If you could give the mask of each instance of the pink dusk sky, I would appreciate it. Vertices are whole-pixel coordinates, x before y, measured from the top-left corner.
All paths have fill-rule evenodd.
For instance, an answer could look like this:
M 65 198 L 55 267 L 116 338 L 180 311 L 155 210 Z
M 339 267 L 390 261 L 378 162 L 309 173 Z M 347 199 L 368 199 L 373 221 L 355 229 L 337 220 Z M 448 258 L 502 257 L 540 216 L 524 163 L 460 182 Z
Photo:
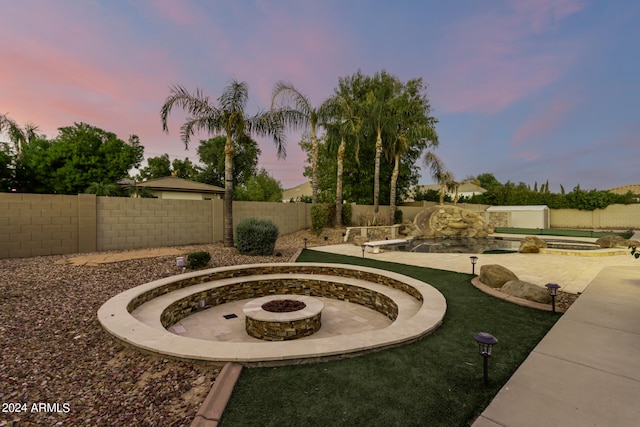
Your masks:
M 50 138 L 56 137 L 58 128 L 81 121 L 115 133 L 122 139 L 138 134 L 147 159 L 167 153 L 173 158 L 197 160 L 197 138 L 186 152 L 178 134 L 183 117 L 176 109 L 169 119 L 169 134 L 162 132 L 160 109 L 173 83 L 200 89 L 215 100 L 232 77 L 249 84 L 249 114 L 269 107 L 272 85 L 279 80 L 290 81 L 318 105 L 333 93 L 339 79 L 360 70 L 371 75 L 383 68 L 403 80 L 423 77 L 438 125 L 440 145 L 436 152 L 457 178 L 489 172 L 502 182 L 549 183 L 553 192 L 563 185 L 568 191 L 578 184 L 584 189 L 604 189 L 640 182 L 640 107 L 640 3 L 622 0 L 452 0 L 381 1 L 373 0 L 237 0 L 233 1 L 115 0 L 0 0 L 0 112 L 22 125 L 33 122 Z M 307 180 L 302 174 L 306 156 L 298 147 L 299 134 L 288 133 L 287 159 L 278 161 L 272 141 L 259 139 L 262 150 L 260 163 L 287 189 Z M 420 183 L 434 182 L 425 168 Z

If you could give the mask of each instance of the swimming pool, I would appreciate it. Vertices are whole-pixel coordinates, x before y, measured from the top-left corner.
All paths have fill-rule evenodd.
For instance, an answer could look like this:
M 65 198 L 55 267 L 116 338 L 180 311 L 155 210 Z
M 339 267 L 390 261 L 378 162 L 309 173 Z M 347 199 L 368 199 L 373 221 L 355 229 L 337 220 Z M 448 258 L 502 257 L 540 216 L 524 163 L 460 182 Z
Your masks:
M 522 239 L 518 238 L 498 237 L 487 237 L 485 238 L 448 238 L 416 239 L 408 242 L 384 246 L 384 249 L 389 250 L 408 252 L 441 253 L 461 253 L 480 254 L 490 252 L 512 252 L 517 253 Z M 545 239 L 548 248 L 559 249 L 586 250 L 601 249 L 597 245 L 589 243 L 558 239 L 550 240 Z

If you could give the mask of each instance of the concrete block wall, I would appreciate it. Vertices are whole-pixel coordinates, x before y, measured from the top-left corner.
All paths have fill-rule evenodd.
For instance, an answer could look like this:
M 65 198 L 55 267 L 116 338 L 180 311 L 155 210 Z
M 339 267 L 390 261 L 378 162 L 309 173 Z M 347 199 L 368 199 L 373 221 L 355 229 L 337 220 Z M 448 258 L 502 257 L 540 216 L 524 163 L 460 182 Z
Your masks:
M 78 197 L 74 196 L 4 193 L 0 193 L 0 258 L 14 258 L 61 254 L 78 252 L 78 228 L 79 220 Z M 83 203 L 82 215 L 91 215 L 85 208 Z M 82 224 L 86 222 L 83 217 Z
M 550 218 L 551 228 L 577 228 L 613 230 L 614 229 L 622 230 L 631 228 L 636 230 L 640 229 L 640 204 L 632 204 L 628 205 L 611 205 L 603 209 L 597 209 L 593 211 L 583 211 L 575 209 L 550 209 Z
M 0 258 L 16 258 L 37 256 L 195 244 L 208 244 L 223 241 L 223 201 L 218 199 L 210 200 L 177 200 L 98 197 L 84 194 L 75 196 L 10 193 L 0 193 Z M 550 211 L 550 228 L 625 229 L 640 229 L 640 204 L 627 205 L 613 205 L 601 210 L 585 211 L 566 209 Z M 277 224 L 282 235 L 309 228 L 311 224 L 310 216 L 311 204 L 294 203 L 234 202 L 234 225 L 245 218 L 269 218 Z M 357 223 L 358 215 L 372 212 L 372 206 L 353 206 L 353 223 Z M 413 219 L 420 207 L 403 208 L 405 219 Z M 380 206 L 380 213 L 388 214 L 388 206 Z
M 292 233 L 302 229 L 307 228 L 306 223 L 306 208 L 304 203 L 257 202 L 245 202 L 237 201 L 233 203 L 233 224 L 234 232 L 238 223 L 247 218 L 268 219 L 274 222 L 278 227 L 280 235 Z M 303 214 L 305 217 L 305 221 L 301 221 Z
M 167 246 L 195 244 L 205 244 L 213 242 L 213 218 L 214 206 L 212 201 L 154 199 L 145 198 L 99 197 L 97 203 L 97 251 L 120 250 Z

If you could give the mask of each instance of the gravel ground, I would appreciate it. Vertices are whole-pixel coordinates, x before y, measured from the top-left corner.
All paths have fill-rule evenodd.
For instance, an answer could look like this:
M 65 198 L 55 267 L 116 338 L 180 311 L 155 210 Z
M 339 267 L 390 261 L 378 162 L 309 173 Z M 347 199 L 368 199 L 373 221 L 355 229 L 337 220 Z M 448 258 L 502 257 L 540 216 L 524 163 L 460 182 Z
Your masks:
M 176 273 L 175 256 L 140 259 L 89 267 L 59 263 L 75 254 L 0 261 L 0 341 L 2 352 L 0 363 L 0 426 L 83 425 L 98 426 L 188 426 L 210 389 L 221 366 L 181 362 L 145 354 L 117 342 L 103 330 L 95 313 L 106 300 L 129 288 Z M 252 257 L 239 255 L 235 249 L 216 244 L 178 247 L 185 254 L 201 250 L 209 251 L 213 257 L 208 267 L 267 262 L 287 262 L 303 244 L 303 237 L 308 237 L 308 246 L 342 243 L 342 229 L 329 229 L 318 238 L 307 230 L 279 237 L 276 249 L 282 256 Z
M 145 354 L 117 342 L 101 328 L 95 313 L 104 302 L 118 293 L 141 284 L 177 273 L 174 256 L 139 259 L 95 266 L 75 266 L 59 262 L 78 254 L 0 261 L 0 342 L 2 350 L 0 361 L 0 426 L 135 426 L 188 426 L 211 387 L 221 366 L 182 362 Z M 342 243 L 342 229 L 329 229 L 318 238 L 306 230 L 278 238 L 275 252 L 281 256 L 253 257 L 239 255 L 235 249 L 214 245 L 183 246 L 178 248 L 183 254 L 203 250 L 209 251 L 213 257 L 208 267 L 267 262 L 287 262 L 303 244 L 303 237 L 308 238 L 307 247 Z M 572 303 L 563 296 L 558 306 L 568 306 Z

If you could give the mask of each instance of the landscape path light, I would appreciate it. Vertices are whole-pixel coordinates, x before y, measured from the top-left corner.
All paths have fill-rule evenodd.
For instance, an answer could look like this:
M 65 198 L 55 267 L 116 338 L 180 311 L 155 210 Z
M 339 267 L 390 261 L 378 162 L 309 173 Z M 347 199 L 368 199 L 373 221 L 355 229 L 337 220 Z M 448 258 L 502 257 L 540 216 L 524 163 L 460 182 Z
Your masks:
M 480 355 L 483 357 L 484 371 L 484 384 L 488 386 L 488 360 L 491 356 L 491 352 L 493 345 L 497 345 L 498 341 L 495 337 L 490 334 L 486 332 L 480 332 L 474 335 L 474 340 L 478 343 Z
M 304 249 L 307 249 L 307 244 L 308 238 L 304 237 L 306 238 L 303 238 L 304 244 Z
M 362 252 L 362 256 L 364 259 L 365 255 L 365 248 L 366 248 L 365 244 L 362 244 L 361 246 Z
M 554 313 L 556 312 L 555 305 L 555 299 L 557 295 L 557 292 L 560 287 L 558 284 L 554 283 L 547 283 L 545 286 L 547 287 L 550 297 L 551 295 L 552 303 L 552 312 Z
M 472 266 L 472 274 L 475 275 L 475 266 L 478 260 L 478 257 L 474 255 L 475 256 L 470 256 L 470 258 Z

